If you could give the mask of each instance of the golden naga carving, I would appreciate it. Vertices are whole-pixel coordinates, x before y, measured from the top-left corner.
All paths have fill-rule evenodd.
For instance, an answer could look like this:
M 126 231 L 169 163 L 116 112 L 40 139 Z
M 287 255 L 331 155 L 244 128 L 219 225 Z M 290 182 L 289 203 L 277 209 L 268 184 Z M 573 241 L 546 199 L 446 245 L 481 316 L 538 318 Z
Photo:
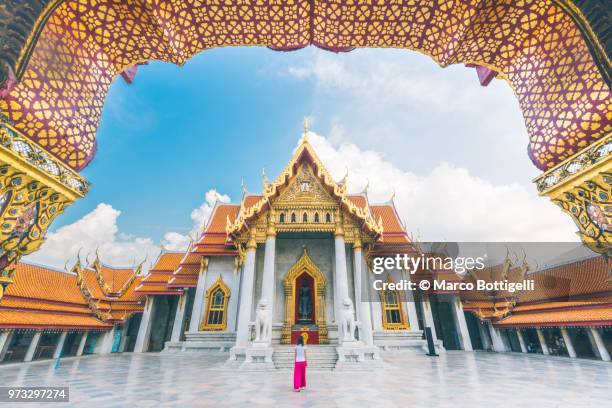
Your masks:
M 540 176 L 534 180 L 540 195 L 547 196 L 565 212 L 571 216 L 579 229 L 578 233 L 585 244 L 593 251 L 607 255 L 612 255 L 612 133 L 594 143 Z
M 74 171 L 13 128 L 4 117 L 0 115 L 0 282 L 2 286 L 0 298 L 6 286 L 12 282 L 14 267 L 21 257 L 37 250 L 43 242 L 46 230 L 57 215 L 63 212 L 66 207 L 78 198 L 83 196 L 88 191 L 88 183 Z
M 263 196 L 254 203 L 246 207 L 247 200 L 242 200 L 239 213 L 234 222 L 227 218 L 226 233 L 236 239 L 243 239 L 244 231 L 255 226 L 257 233 L 257 240 L 265 239 L 267 227 L 266 219 L 263 214 L 274 208 L 274 227 L 276 232 L 312 231 L 335 232 L 336 219 L 326 217 L 340 209 L 347 215 L 345 223 L 354 222 L 375 239 L 383 235 L 382 219 L 374 219 L 367 204 L 362 208 L 353 203 L 348 196 L 345 183 L 336 183 L 323 165 L 308 141 L 307 137 L 303 137 L 300 145 L 286 167 L 274 182 L 265 182 Z M 302 160 L 305 156 L 309 160 Z

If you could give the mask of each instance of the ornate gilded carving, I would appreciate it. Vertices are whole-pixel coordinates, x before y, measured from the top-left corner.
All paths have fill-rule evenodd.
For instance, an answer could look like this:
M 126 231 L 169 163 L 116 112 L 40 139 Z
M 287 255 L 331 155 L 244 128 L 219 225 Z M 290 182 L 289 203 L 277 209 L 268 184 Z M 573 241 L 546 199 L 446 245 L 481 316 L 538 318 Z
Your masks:
M 65 0 L 10 0 L 8 7 L 0 8 L 0 36 L 3 46 L 0 58 L 0 84 L 12 70 L 19 81 L 0 103 L 0 110 L 8 113 L 18 128 L 76 169 L 85 168 L 96 152 L 95 135 L 110 83 L 128 67 L 146 60 L 160 60 L 181 64 L 200 51 L 222 46 L 241 45 L 265 46 L 278 50 L 290 50 L 312 45 L 336 51 L 347 51 L 361 47 L 397 48 L 416 50 L 431 57 L 442 66 L 463 63 L 490 67 L 513 88 L 523 113 L 530 143 L 529 155 L 539 168 L 545 169 L 563 160 L 581 148 L 605 135 L 610 129 L 610 59 L 604 48 L 609 23 L 602 0 L 515 1 L 445 0 L 433 2 L 407 0 L 387 1 L 275 0 L 211 2 L 176 0 L 167 8 L 165 2 L 101 0 L 97 1 Z M 47 13 L 55 3 L 55 11 Z
M 284 279 L 285 305 L 285 318 L 281 336 L 281 344 L 289 344 L 291 340 L 291 329 L 295 322 L 296 279 L 305 272 L 313 278 L 316 293 L 314 305 L 316 323 L 319 330 L 319 340 L 322 345 L 328 343 L 328 332 L 325 315 L 325 296 L 326 280 L 323 274 L 309 256 L 305 247 L 303 254 L 293 267 L 288 271 Z
M 336 183 L 320 161 L 306 137 L 303 137 L 301 144 L 287 166 L 274 182 L 265 184 L 263 196 L 255 203 L 247 207 L 246 200 L 242 201 L 239 213 L 234 222 L 227 220 L 226 231 L 228 235 L 234 237 L 237 242 L 243 242 L 248 238 L 244 235 L 247 230 L 255 232 L 256 242 L 264 242 L 267 230 L 267 213 L 273 208 L 275 222 L 274 227 L 276 232 L 326 232 L 335 233 L 339 219 L 343 227 L 350 231 L 346 242 L 352 240 L 362 224 L 369 240 L 376 240 L 383 232 L 382 219 L 374 220 L 367 204 L 363 208 L 358 206 L 349 199 L 345 183 Z
M 571 216 L 579 229 L 579 234 L 584 243 L 595 252 L 612 255 L 612 135 L 607 137 L 585 149 L 554 168 L 543 174 L 534 180 L 541 195 L 547 196 L 565 212 Z
M 87 182 L 61 162 L 21 135 L 0 116 L 0 270 L 4 287 L 12 281 L 12 271 L 21 257 L 38 249 L 44 240 L 44 234 L 54 218 L 64 210 L 66 206 L 86 193 L 88 186 Z

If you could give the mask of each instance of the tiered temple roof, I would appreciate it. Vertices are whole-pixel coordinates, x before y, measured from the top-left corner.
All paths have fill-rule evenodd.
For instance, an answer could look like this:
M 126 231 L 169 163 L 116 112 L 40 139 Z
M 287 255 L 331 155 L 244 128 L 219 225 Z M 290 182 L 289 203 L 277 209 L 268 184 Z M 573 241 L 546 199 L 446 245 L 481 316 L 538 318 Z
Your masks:
M 586 258 L 549 267 L 530 273 L 525 273 L 519 268 L 509 268 L 507 275 L 508 282 L 519 282 L 526 278 L 534 281 L 534 290 L 511 293 L 506 292 L 485 293 L 480 291 L 462 292 L 464 310 L 473 311 L 482 318 L 490 319 L 496 327 L 535 327 L 558 326 L 590 326 L 606 324 L 612 324 L 612 281 L 609 274 L 612 269 L 612 261 L 596 254 Z M 478 272 L 478 278 L 491 282 L 503 280 L 503 264 Z M 475 278 L 466 276 L 467 280 Z
M 8 287 L 5 295 L 0 302 L 0 328 L 61 329 L 88 330 L 109 330 L 113 323 L 125 321 L 131 314 L 143 312 L 143 297 L 134 293 L 134 289 L 140 278 L 136 276 L 140 270 L 126 269 L 116 269 L 97 262 L 86 268 L 74 267 L 72 272 L 60 271 L 48 267 L 26 263 L 19 263 L 16 268 L 21 277 L 15 284 Z
M 185 256 L 185 252 L 162 252 L 158 257 L 155 263 L 146 276 L 142 280 L 140 284 L 136 287 L 135 292 L 142 295 L 146 295 L 181 294 L 183 289 L 170 287 L 167 286 L 169 280 L 173 278 L 173 274 L 178 268 L 181 261 Z

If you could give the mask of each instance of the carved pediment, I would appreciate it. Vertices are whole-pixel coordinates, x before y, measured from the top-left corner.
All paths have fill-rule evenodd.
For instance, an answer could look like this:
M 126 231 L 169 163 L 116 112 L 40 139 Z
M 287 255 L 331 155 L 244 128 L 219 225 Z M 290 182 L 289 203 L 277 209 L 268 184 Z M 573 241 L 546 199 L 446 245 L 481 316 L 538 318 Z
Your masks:
M 301 163 L 296 174 L 285 189 L 280 194 L 277 198 L 272 200 L 274 206 L 284 206 L 317 205 L 337 205 L 338 203 L 325 188 L 319 179 L 315 175 L 310 163 Z

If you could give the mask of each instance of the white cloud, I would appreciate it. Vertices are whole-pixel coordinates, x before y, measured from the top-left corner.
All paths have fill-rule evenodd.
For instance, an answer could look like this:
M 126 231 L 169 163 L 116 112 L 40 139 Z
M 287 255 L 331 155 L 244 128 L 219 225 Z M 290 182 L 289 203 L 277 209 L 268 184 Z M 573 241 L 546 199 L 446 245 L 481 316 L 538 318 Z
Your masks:
M 105 203 L 100 203 L 95 209 L 75 222 L 59 228 L 55 231 L 47 233 L 46 240 L 39 250 L 26 259 L 42 264 L 62 268 L 68 263 L 73 264 L 80 249 L 83 263 L 89 255 L 89 260 L 93 260 L 94 252 L 98 250 L 102 262 L 114 266 L 131 266 L 142 261 L 146 256 L 149 261 L 144 266 L 148 266 L 158 255 L 160 248 L 151 238 L 137 236 L 119 231 L 117 221 L 122 212 Z M 188 234 L 181 234 L 177 232 L 169 232 L 165 234 L 162 243 L 167 250 L 186 250 L 190 242 L 189 235 L 196 239 L 210 216 L 216 201 L 229 202 L 229 196 L 220 194 L 215 190 L 210 190 L 206 193 L 204 203 L 199 207 L 193 210 L 191 214 L 193 225 Z
M 73 263 L 80 249 L 83 263 L 87 255 L 92 261 L 96 249 L 99 252 L 102 262 L 116 266 L 130 266 L 142 261 L 146 256 L 150 260 L 155 258 L 160 250 L 151 238 L 137 237 L 119 232 L 117 221 L 121 212 L 113 208 L 110 204 L 100 203 L 95 209 L 75 222 L 59 228 L 54 232 L 47 233 L 45 241 L 40 250 L 29 256 L 27 259 L 43 264 L 62 268 L 68 262 Z
M 351 53 L 336 55 L 317 50 L 307 50 L 288 64 L 277 67 L 280 78 L 288 77 L 302 82 L 313 88 L 312 107 L 308 109 L 317 117 L 318 127 L 334 143 L 345 141 L 383 153 L 389 161 L 404 168 L 407 163 L 411 170 L 421 173 L 429 171 L 443 159 L 469 169 L 471 174 L 498 183 L 520 182 L 526 185 L 539 172 L 531 162 L 526 152 L 528 138 L 519 105 L 510 87 L 502 80 L 494 80 L 486 87 L 480 86 L 474 69 L 456 65 L 441 69 L 428 57 L 404 50 L 389 50 L 361 49 Z
M 370 180 L 368 193 L 371 202 L 387 202 L 396 191 L 395 201 L 398 211 L 408 230 L 423 241 L 507 241 L 527 242 L 534 241 L 551 241 L 556 242 L 577 241 L 576 228 L 570 218 L 545 198 L 538 197 L 534 189 L 529 189 L 517 183 L 505 184 L 495 184 L 473 175 L 466 169 L 443 162 L 425 174 L 418 174 L 398 168 L 379 153 L 371 150 L 363 150 L 354 144 L 344 143 L 336 146 L 326 138 L 311 132 L 309 137 L 321 159 L 335 178 L 339 180 L 349 168 L 348 190 L 352 192 L 360 192 Z
M 230 197 L 224 194 L 220 194 L 214 189 L 210 189 L 205 195 L 205 200 L 202 205 L 191 212 L 191 218 L 194 224 L 188 234 L 182 234 L 175 232 L 169 232 L 165 234 L 162 243 L 165 248 L 171 250 L 186 250 L 190 242 L 190 237 L 195 240 L 198 238 L 202 230 L 205 226 L 217 201 L 224 203 L 230 202 Z

